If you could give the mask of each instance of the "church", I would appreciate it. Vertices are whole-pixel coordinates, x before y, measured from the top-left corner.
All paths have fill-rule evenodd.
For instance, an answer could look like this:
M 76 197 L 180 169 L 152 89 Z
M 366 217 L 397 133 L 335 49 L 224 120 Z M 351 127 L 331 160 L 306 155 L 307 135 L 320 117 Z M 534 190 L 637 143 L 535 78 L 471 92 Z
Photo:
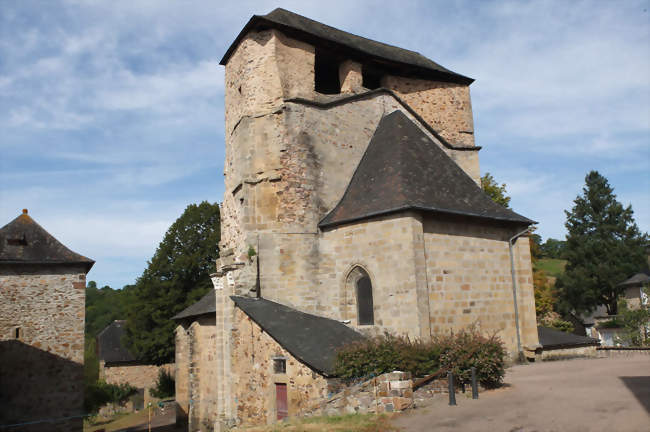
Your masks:
M 225 192 L 221 207 L 221 253 L 213 279 L 215 289 L 176 317 L 177 402 L 189 418 L 190 430 L 217 430 L 224 426 L 268 423 L 305 412 L 314 401 L 335 391 L 332 366 L 337 348 L 365 337 L 386 332 L 427 340 L 433 335 L 475 325 L 484 333 L 498 333 L 513 358 L 538 348 L 528 230 L 534 221 L 493 202 L 480 188 L 479 148 L 475 143 L 469 86 L 474 80 L 442 66 L 416 52 L 360 37 L 279 8 L 266 15 L 252 16 L 220 60 L 225 69 Z

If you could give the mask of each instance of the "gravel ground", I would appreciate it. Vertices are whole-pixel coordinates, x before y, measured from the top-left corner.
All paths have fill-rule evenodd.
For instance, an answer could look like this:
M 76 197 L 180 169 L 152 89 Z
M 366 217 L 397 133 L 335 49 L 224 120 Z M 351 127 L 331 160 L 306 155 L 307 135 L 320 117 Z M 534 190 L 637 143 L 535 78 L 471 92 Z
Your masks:
M 582 359 L 539 363 L 512 367 L 506 373 L 506 387 L 481 393 L 478 401 L 461 394 L 457 395 L 457 406 L 449 407 L 447 395 L 441 395 L 415 410 L 401 414 L 393 420 L 393 425 L 404 431 L 436 431 L 539 432 L 579 432 L 596 431 L 619 432 L 650 432 L 650 356 L 637 356 L 628 358 Z

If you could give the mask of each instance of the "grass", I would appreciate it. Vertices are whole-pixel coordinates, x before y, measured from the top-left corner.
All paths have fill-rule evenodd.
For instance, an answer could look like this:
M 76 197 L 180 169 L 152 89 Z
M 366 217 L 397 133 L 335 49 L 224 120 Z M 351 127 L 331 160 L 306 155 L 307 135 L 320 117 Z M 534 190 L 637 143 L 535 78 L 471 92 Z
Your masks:
M 398 431 L 388 423 L 389 417 L 386 415 L 362 414 L 348 414 L 350 415 L 332 416 L 324 416 L 296 419 L 292 419 L 288 421 L 271 425 L 240 428 L 242 431 L 251 432 L 359 432 L 385 432 Z
M 564 273 L 564 269 L 566 265 L 566 260 L 545 258 L 545 259 L 538 259 L 535 265 L 536 269 L 544 270 L 548 277 L 549 276 L 554 277 L 558 277 Z
M 109 420 L 103 420 L 105 421 L 98 420 L 94 422 L 84 421 L 83 432 L 92 432 L 103 429 L 107 432 L 113 431 L 137 425 L 147 421 L 148 419 L 148 414 L 146 409 L 136 413 L 118 414 Z

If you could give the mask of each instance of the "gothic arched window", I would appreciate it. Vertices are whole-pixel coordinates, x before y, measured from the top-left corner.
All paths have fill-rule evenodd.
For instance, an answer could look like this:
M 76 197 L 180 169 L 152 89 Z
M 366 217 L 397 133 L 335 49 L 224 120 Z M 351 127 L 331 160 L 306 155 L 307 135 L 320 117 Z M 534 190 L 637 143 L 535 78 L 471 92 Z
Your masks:
M 363 275 L 356 280 L 356 291 L 358 319 L 358 325 L 374 325 L 373 299 L 372 286 L 370 278 L 364 270 Z

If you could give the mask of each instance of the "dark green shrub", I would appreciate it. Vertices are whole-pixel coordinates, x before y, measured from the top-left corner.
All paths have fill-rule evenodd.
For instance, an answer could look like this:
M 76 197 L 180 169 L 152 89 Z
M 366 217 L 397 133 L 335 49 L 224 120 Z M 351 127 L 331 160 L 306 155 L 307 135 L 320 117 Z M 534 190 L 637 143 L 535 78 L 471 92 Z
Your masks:
M 157 382 L 155 387 L 150 390 L 150 392 L 154 397 L 162 399 L 175 396 L 175 381 L 171 374 L 164 369 L 162 367 L 159 371 Z
M 99 380 L 97 381 L 86 385 L 84 391 L 84 409 L 87 414 L 91 414 L 95 413 L 104 405 L 108 403 L 116 403 L 123 404 L 129 397 L 137 392 L 136 388 L 126 383 L 118 385 L 108 384 L 105 381 Z
M 478 379 L 485 388 L 498 387 L 502 382 L 505 372 L 506 351 L 500 339 L 495 336 L 487 337 L 480 334 L 474 327 L 455 333 L 434 337 L 431 343 L 388 334 L 346 346 L 338 352 L 335 364 L 335 374 L 343 379 L 350 380 L 367 378 L 396 370 L 408 371 L 415 377 L 430 375 L 442 369 L 451 371 L 456 375 L 459 382 L 469 382 L 471 377 L 471 367 L 476 367 Z

